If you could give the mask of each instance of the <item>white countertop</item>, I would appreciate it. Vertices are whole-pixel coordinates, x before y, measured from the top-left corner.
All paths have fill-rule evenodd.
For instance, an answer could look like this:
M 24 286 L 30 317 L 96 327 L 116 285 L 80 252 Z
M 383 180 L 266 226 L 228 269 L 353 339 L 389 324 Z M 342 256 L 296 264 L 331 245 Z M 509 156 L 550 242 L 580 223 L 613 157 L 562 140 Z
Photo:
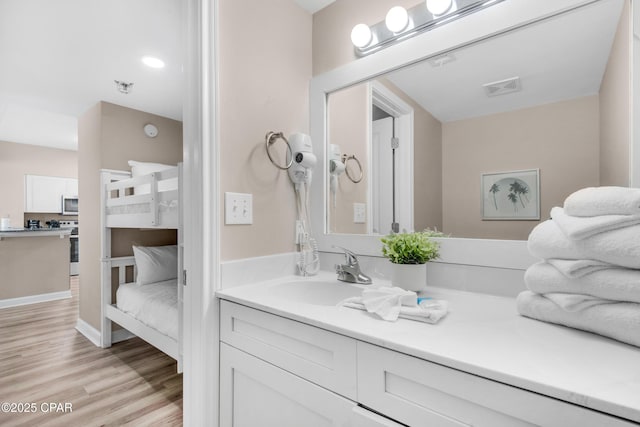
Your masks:
M 321 282 L 337 282 L 334 273 L 322 272 L 317 276 L 306 278 L 294 276 L 218 291 L 217 297 L 305 323 L 463 371 L 634 421 L 640 423 L 640 348 L 628 345 L 593 334 L 525 318 L 517 313 L 515 299 L 439 288 L 429 288 L 425 295 L 449 301 L 450 313 L 436 325 L 401 319 L 396 322 L 386 322 L 363 311 L 338 306 L 302 303 L 294 297 L 289 298 L 277 287 L 286 282 L 312 281 Z
M 65 236 L 71 234 L 71 229 L 65 228 L 43 228 L 31 230 L 31 229 L 20 228 L 18 229 L 0 230 L 0 238 L 8 237 L 12 238 L 19 237 L 35 237 L 58 236 Z

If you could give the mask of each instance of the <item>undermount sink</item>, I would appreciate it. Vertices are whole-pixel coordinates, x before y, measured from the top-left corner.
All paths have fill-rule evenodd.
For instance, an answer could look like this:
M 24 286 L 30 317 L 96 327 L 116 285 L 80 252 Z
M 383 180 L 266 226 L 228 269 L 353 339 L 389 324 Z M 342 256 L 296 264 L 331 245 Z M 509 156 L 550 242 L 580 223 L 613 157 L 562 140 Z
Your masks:
M 329 306 L 333 306 L 346 299 L 351 297 L 360 296 L 364 287 L 344 282 L 335 281 L 324 281 L 312 280 L 308 281 L 302 280 L 276 284 L 270 290 L 270 295 L 296 302 L 314 305 Z

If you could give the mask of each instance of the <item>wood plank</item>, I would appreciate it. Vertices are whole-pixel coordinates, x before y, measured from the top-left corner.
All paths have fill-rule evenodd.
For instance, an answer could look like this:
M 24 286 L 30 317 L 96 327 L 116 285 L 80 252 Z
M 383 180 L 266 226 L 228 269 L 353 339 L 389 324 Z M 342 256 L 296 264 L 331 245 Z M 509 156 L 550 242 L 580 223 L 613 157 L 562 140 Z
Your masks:
M 182 374 L 177 374 L 176 361 L 139 338 L 124 341 L 106 349 L 96 347 L 75 329 L 78 313 L 78 295 L 79 281 L 77 276 L 71 279 L 72 299 L 0 309 L 0 402 L 35 403 L 37 410 L 33 413 L 0 413 L 0 426 L 48 426 L 153 425 L 182 426 Z M 72 412 L 44 413 L 42 405 L 50 403 L 71 403 Z

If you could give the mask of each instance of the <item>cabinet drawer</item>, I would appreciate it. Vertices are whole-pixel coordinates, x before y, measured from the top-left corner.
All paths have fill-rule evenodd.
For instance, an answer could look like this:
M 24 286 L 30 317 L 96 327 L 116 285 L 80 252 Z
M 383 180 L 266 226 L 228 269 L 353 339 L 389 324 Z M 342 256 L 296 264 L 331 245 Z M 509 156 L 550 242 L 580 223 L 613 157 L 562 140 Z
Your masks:
M 221 312 L 220 333 L 222 341 L 321 386 L 354 400 L 356 399 L 356 340 L 311 326 L 226 301 L 221 301 Z
M 568 427 L 572 426 L 589 427 L 630 427 L 634 424 L 574 405 L 443 366 L 358 341 L 358 382 L 359 402 L 389 417 L 411 426 L 431 425 L 445 427 L 482 426 L 493 427 L 547 426 Z

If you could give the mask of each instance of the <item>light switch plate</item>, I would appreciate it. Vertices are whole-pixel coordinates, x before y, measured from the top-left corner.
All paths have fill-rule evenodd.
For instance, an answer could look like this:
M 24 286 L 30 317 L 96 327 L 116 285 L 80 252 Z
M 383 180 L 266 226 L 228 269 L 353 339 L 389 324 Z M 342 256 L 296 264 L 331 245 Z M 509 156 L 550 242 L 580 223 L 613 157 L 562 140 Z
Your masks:
M 229 225 L 242 224 L 253 224 L 252 194 L 225 192 L 225 224 Z
M 354 203 L 353 206 L 353 219 L 354 223 L 360 224 L 366 222 L 366 204 L 362 203 Z

